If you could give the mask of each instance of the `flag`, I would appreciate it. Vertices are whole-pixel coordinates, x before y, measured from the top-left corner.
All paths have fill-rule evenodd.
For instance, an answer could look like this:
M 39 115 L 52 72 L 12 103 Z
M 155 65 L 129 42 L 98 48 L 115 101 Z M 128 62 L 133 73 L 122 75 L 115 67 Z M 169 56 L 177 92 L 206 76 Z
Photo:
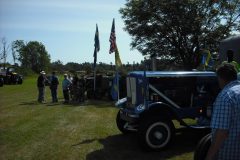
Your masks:
M 114 52 L 115 52 L 116 48 L 116 42 L 115 27 L 115 20 L 113 19 L 111 31 L 109 40 L 110 42 L 110 48 L 109 52 L 110 54 Z
M 211 54 L 209 50 L 203 50 L 201 54 L 202 55 L 202 59 L 201 62 L 204 68 L 205 71 L 206 67 L 209 67 L 209 65 L 211 58 Z
M 97 52 L 101 51 L 100 50 L 100 45 L 99 36 L 98 27 L 96 23 L 96 29 L 94 41 L 95 41 L 94 48 L 95 46 L 94 51 L 94 56 L 93 54 L 94 60 L 94 69 L 96 67 L 97 57 Z
M 116 101 L 117 99 L 118 101 L 118 95 L 119 97 L 118 93 L 119 95 L 119 85 L 118 87 L 119 83 L 119 75 L 117 71 L 115 74 L 114 80 L 113 78 L 113 83 L 111 89 L 111 95 L 112 99 Z
M 113 18 L 112 27 L 109 40 L 110 44 L 110 48 L 109 52 L 110 54 L 114 52 L 115 52 L 115 63 L 117 70 L 122 64 L 120 57 L 119 51 L 116 44 L 116 40 L 115 29 L 115 21 Z
M 117 69 L 122 66 L 122 64 L 119 53 L 117 45 L 116 44 L 115 57 L 115 65 Z
M 206 63 L 205 61 L 205 66 L 208 66 L 211 59 L 211 54 L 209 50 L 205 51 L 207 52 Z

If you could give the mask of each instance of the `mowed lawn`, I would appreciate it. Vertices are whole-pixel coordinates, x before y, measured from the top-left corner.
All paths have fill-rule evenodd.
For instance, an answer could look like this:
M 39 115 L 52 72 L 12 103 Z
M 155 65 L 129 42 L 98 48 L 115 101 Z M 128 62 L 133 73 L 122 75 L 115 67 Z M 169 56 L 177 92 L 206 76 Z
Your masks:
M 88 100 L 85 104 L 73 105 L 62 105 L 62 96 L 61 89 L 59 86 L 59 103 L 53 104 L 51 102 L 49 87 L 46 91 L 47 104 L 38 104 L 36 101 L 37 98 L 36 77 L 25 78 L 23 85 L 6 85 L 0 88 L 0 160 L 59 160 L 73 159 L 80 160 L 159 160 L 163 159 L 180 160 L 188 160 L 193 159 L 193 152 L 196 146 L 197 141 L 195 134 L 189 133 L 181 134 L 177 135 L 172 146 L 165 150 L 160 152 L 152 152 L 143 150 L 139 145 L 137 136 L 136 134 L 126 135 L 122 135 L 118 130 L 115 124 L 115 119 L 118 109 L 114 107 L 114 103 L 105 101 L 94 101 Z

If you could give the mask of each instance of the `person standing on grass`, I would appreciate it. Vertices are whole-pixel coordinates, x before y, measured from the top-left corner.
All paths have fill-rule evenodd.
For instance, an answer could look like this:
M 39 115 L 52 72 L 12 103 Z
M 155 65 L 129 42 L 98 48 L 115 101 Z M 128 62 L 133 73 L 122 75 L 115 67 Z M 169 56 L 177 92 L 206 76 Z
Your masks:
M 38 102 L 40 103 L 44 103 L 45 101 L 45 85 L 46 79 L 45 74 L 47 74 L 43 71 L 41 71 L 39 76 L 37 80 L 38 94 Z
M 64 98 L 64 104 L 70 103 L 69 102 L 69 88 L 71 84 L 71 82 L 68 78 L 68 75 L 66 74 L 64 74 L 64 80 L 62 82 L 62 86 Z
M 237 72 L 234 66 L 228 63 L 229 64 L 224 64 L 219 67 L 217 71 L 217 75 L 220 86 L 222 90 L 219 94 L 214 104 L 213 113 L 211 122 L 212 134 L 212 143 L 208 152 L 206 160 L 240 160 L 240 81 L 237 80 Z
M 73 102 L 77 102 L 78 100 L 79 95 L 78 94 L 78 89 L 79 91 L 78 85 L 79 79 L 77 75 L 78 74 L 75 74 L 72 81 L 72 92 L 71 90 L 72 94 L 72 100 Z
M 54 102 L 58 102 L 57 94 L 57 90 L 59 83 L 58 77 L 57 77 L 55 72 L 52 72 L 51 80 L 50 87 L 52 99 L 53 104 Z

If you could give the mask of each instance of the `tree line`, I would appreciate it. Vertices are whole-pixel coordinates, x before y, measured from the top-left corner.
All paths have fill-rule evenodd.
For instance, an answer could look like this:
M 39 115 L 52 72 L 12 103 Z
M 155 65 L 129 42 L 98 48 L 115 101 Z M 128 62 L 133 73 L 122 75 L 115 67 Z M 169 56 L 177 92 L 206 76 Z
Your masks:
M 3 63 L 2 64 L 5 69 L 7 62 L 7 55 L 8 57 L 10 52 L 11 53 L 13 58 L 13 62 L 15 66 L 18 66 L 18 62 L 20 63 L 20 67 L 23 69 L 31 70 L 34 72 L 39 72 L 42 70 L 48 70 L 50 66 L 50 55 L 47 51 L 44 45 L 40 42 L 36 41 L 32 41 L 26 42 L 22 40 L 16 40 L 9 44 L 7 44 L 6 37 L 2 38 L 1 45 L 0 50 L 1 48 L 0 60 L 3 59 Z
M 6 63 L 6 59 L 10 52 L 12 53 L 13 60 L 15 66 L 19 66 L 17 70 L 21 72 L 24 74 L 34 73 L 38 73 L 43 70 L 47 72 L 56 71 L 61 73 L 68 72 L 74 73 L 75 72 L 79 71 L 83 71 L 87 73 L 88 74 L 92 73 L 93 69 L 93 63 L 85 62 L 83 63 L 69 62 L 65 64 L 60 60 L 55 61 L 51 62 L 51 58 L 44 45 L 40 42 L 36 41 L 32 41 L 26 42 L 22 40 L 18 40 L 14 41 L 10 44 L 7 44 L 6 38 L 2 38 L 1 49 L 2 47 L 1 52 L 0 58 L 4 60 L 2 64 L 0 64 L 0 66 L 5 67 L 10 66 L 10 63 Z M 115 71 L 115 65 L 111 63 L 110 64 L 99 62 L 97 65 L 97 73 L 104 73 L 108 72 Z M 123 72 L 127 72 L 131 70 L 143 70 L 144 68 L 144 63 L 143 61 L 140 63 L 136 63 L 132 64 L 128 63 L 127 64 L 123 64 L 122 69 Z
M 83 63 L 69 62 L 65 64 L 64 64 L 59 60 L 56 61 L 51 63 L 51 70 L 54 70 L 60 72 L 69 72 L 73 73 L 79 71 L 83 71 L 87 74 L 92 74 L 93 72 L 93 63 L 85 62 Z M 114 64 L 111 63 L 109 64 L 101 62 L 100 61 L 97 65 L 96 70 L 97 73 L 103 73 L 101 74 L 111 73 L 115 72 L 116 69 Z M 129 64 L 131 63 L 123 64 L 121 68 L 121 72 L 125 72 L 126 73 L 130 71 L 137 70 L 144 70 L 145 64 L 144 60 L 139 63 L 137 63 Z

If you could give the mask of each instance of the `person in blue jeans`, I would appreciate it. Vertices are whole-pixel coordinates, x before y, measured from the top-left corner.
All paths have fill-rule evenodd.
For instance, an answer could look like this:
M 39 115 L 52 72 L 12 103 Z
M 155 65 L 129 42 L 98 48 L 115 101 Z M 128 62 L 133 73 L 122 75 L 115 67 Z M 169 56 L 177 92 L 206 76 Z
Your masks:
M 58 102 L 57 91 L 57 90 L 59 83 L 58 77 L 57 77 L 55 72 L 52 72 L 51 80 L 50 87 L 52 99 L 53 104 L 54 102 Z

